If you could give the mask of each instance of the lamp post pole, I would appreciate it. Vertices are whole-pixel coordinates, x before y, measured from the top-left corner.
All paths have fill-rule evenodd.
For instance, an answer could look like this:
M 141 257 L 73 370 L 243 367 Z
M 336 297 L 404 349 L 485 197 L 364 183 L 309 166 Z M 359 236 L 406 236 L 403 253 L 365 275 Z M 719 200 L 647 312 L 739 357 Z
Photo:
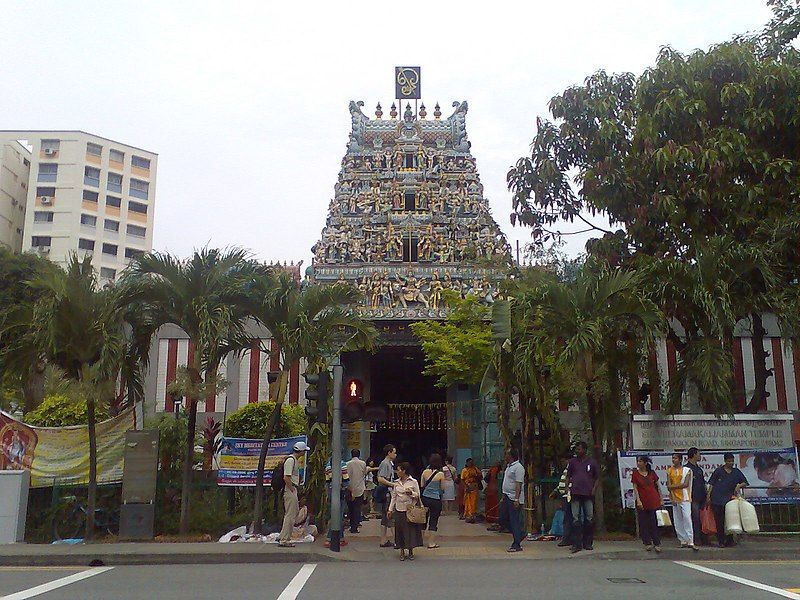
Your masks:
M 342 475 L 341 471 L 342 445 L 341 394 L 342 389 L 343 369 L 338 356 L 333 367 L 332 429 L 331 460 L 331 516 L 330 549 L 335 552 L 340 551 L 340 544 L 342 524 L 341 499 Z

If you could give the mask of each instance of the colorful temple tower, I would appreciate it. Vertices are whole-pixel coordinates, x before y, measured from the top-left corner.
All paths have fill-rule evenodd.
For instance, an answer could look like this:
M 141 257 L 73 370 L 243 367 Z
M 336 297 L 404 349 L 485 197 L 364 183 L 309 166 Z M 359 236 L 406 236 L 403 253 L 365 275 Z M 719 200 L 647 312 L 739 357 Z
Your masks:
M 372 120 L 362 112 L 363 102 L 350 102 L 352 130 L 320 240 L 312 249 L 314 257 L 310 275 L 319 284 L 348 281 L 365 293 L 361 311 L 374 321 L 382 336 L 378 353 L 349 353 L 343 357 L 346 380 L 357 380 L 365 402 L 386 407 L 382 422 L 354 424 L 347 442 L 350 447 L 361 446 L 363 456 L 378 454 L 384 443 L 394 442 L 407 460 L 437 449 L 462 458 L 472 455 L 485 462 L 499 453 L 499 438 L 491 400 L 480 399 L 474 386 L 458 385 L 446 390 L 436 387 L 433 379 L 422 374 L 424 363 L 420 345 L 407 326 L 421 319 L 443 319 L 447 314 L 441 298 L 445 290 L 474 295 L 491 304 L 510 257 L 509 245 L 490 213 L 466 131 L 467 102 L 453 102 L 454 112 L 444 120 L 438 103 L 430 119 L 423 103 L 416 111 L 406 101 L 401 118 L 394 103 L 386 120 L 379 103 Z

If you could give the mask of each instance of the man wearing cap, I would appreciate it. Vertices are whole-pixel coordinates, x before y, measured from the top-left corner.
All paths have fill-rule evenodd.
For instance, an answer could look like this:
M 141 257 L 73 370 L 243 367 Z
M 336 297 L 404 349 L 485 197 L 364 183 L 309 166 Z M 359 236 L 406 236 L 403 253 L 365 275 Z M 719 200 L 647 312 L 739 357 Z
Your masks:
M 300 441 L 295 443 L 293 447 L 293 453 L 285 460 L 283 469 L 284 473 L 284 493 L 283 491 L 285 514 L 283 524 L 279 538 L 279 546 L 286 547 L 295 547 L 291 540 L 292 528 L 299 512 L 298 493 L 298 488 L 300 480 L 299 473 L 299 460 L 309 448 L 305 442 Z

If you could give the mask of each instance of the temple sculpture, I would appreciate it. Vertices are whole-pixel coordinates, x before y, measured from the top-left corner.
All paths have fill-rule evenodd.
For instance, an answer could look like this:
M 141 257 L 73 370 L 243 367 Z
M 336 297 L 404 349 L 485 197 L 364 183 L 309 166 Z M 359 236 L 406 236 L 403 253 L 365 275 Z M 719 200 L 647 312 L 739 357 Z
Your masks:
M 491 215 L 466 133 L 467 102 L 453 102 L 454 113 L 444 120 L 438 103 L 430 120 L 423 103 L 416 112 L 406 103 L 401 117 L 394 103 L 387 120 L 379 103 L 372 120 L 362 112 L 363 102 L 350 102 L 352 130 L 320 240 L 313 248 L 312 279 L 320 284 L 347 281 L 364 292 L 362 311 L 373 320 L 413 320 L 444 317 L 447 313 L 442 300 L 445 290 L 452 290 L 464 296 L 471 293 L 491 303 L 510 254 L 508 243 Z

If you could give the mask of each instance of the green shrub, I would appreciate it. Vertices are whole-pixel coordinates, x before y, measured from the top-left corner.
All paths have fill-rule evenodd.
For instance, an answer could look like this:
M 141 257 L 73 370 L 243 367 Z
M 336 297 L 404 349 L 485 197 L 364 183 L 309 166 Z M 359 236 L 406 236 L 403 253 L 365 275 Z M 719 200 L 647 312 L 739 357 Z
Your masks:
M 25 414 L 24 421 L 28 424 L 41 427 L 60 427 L 80 425 L 84 425 L 88 423 L 87 405 L 84 400 L 76 400 L 64 395 L 48 395 L 37 408 Z M 96 418 L 98 422 L 108 418 L 108 412 L 107 407 L 101 404 L 96 404 Z
M 224 436 L 229 437 L 255 439 L 262 439 L 266 431 L 269 419 L 276 405 L 271 402 L 260 402 L 245 405 L 227 417 L 224 427 Z M 278 438 L 283 438 L 301 435 L 306 431 L 306 418 L 303 407 L 296 405 L 284 405 L 281 410 L 281 417 L 273 437 Z

